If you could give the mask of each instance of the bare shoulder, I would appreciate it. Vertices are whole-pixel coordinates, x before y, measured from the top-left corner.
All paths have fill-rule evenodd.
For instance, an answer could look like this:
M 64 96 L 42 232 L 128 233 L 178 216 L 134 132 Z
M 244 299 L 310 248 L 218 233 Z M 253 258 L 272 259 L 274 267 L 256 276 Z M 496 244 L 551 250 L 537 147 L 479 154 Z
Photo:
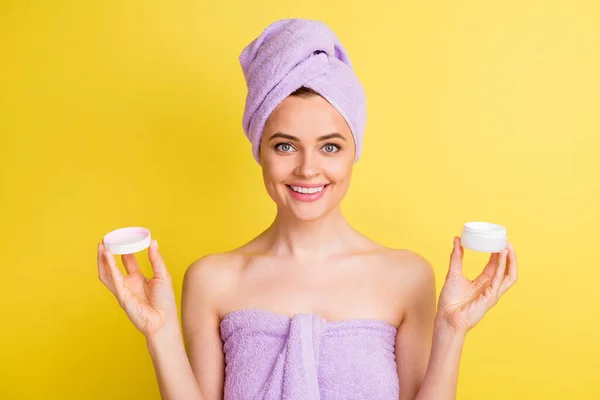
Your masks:
M 239 272 L 247 262 L 247 258 L 242 254 L 235 251 L 209 254 L 195 260 L 188 266 L 184 274 L 182 293 L 182 302 L 210 308 L 214 311 L 218 313 L 220 307 L 231 295 L 236 281 L 239 276 Z
M 404 249 L 388 249 L 387 255 L 387 259 L 391 267 L 395 267 L 417 278 L 423 278 L 433 274 L 433 267 L 429 261 L 422 255 L 413 251 Z
M 402 249 L 386 249 L 383 253 L 383 264 L 386 269 L 386 276 L 391 277 L 388 284 L 393 285 L 392 289 L 401 294 L 403 304 L 408 305 L 415 302 L 419 302 L 423 297 L 430 297 L 435 294 L 436 288 L 435 272 L 431 263 L 423 256 L 413 251 Z
M 236 270 L 236 267 L 241 263 L 242 259 L 240 255 L 233 252 L 226 252 L 224 253 L 214 253 L 206 255 L 193 261 L 185 271 L 185 280 L 192 281 L 204 281 L 208 278 L 212 284 L 218 283 L 218 281 L 225 279 Z
M 404 249 L 388 249 L 383 252 L 385 265 L 393 272 L 400 274 L 408 281 L 414 283 L 425 280 L 430 280 L 435 277 L 432 264 L 423 256 L 415 252 Z
M 363 239 L 365 253 L 374 256 L 370 264 L 380 266 L 383 270 L 382 272 L 385 276 L 397 278 L 390 280 L 396 282 L 414 284 L 418 282 L 432 281 L 435 277 L 432 265 L 424 256 L 408 249 L 390 248 L 361 234 Z

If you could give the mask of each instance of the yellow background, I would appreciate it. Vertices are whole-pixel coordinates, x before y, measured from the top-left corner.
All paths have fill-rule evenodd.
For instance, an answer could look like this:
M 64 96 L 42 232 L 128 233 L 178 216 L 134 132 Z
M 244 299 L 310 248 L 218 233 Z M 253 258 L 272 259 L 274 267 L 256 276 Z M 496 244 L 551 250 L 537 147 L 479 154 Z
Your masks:
M 342 206 L 351 222 L 363 232 L 389 246 L 409 248 L 428 258 L 436 266 L 438 294 L 445 277 L 452 240 L 467 220 L 488 220 L 505 225 L 520 257 L 519 281 L 468 335 L 461 364 L 458 399 L 600 399 L 599 269 L 600 209 L 600 4 L 596 1 L 301 1 L 5 1 L 0 2 L 0 271 L 0 399 L 159 399 L 158 389 L 145 343 L 96 276 L 96 245 L 107 231 L 136 224 L 150 228 L 173 276 L 178 300 L 184 270 L 195 258 L 241 245 L 269 224 L 275 213 L 240 125 L 246 89 L 237 57 L 244 46 L 277 18 L 302 17 L 323 20 L 337 33 L 348 51 L 368 95 L 368 123 L 363 156 L 356 167 L 351 189 Z M 465 256 L 465 273 L 473 279 L 483 267 L 486 255 L 468 251 Z M 145 253 L 140 253 L 145 273 L 151 271 Z

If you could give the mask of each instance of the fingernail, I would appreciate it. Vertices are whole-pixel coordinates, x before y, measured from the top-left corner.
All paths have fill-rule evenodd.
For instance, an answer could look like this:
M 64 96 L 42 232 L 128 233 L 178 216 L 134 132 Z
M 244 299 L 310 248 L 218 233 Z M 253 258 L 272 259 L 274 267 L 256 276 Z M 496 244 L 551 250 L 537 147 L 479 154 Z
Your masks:
M 155 246 L 158 251 L 158 244 L 157 240 L 154 240 Z

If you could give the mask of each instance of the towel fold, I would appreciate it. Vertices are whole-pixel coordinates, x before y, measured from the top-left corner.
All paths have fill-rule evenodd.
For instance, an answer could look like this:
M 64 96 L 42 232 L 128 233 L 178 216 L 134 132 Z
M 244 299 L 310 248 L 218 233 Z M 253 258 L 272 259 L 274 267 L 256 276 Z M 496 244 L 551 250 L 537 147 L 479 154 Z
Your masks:
M 281 399 L 300 400 L 363 399 L 399 399 L 399 385 L 394 351 L 396 328 L 380 320 L 349 320 L 329 322 L 318 316 L 310 314 L 300 314 L 290 317 L 262 310 L 242 310 L 227 314 L 220 324 L 226 359 L 225 400 L 254 399 L 276 400 Z
M 353 70 L 348 54 L 333 31 L 323 22 L 304 19 L 284 19 L 272 23 L 254 40 L 244 48 L 239 59 L 246 81 L 248 90 L 243 118 L 243 129 L 251 143 L 254 157 L 260 164 L 260 143 L 264 126 L 269 116 L 278 104 L 293 92 L 303 86 L 315 90 L 338 110 L 348 124 L 353 134 L 356 149 L 355 162 L 359 159 L 366 122 L 366 102 L 364 90 Z

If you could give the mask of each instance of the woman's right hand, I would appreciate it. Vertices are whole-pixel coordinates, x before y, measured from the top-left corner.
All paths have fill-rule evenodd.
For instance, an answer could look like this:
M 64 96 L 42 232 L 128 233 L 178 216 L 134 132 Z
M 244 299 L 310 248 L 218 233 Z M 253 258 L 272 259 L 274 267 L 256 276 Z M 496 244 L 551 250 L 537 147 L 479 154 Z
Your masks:
M 111 251 L 105 248 L 102 242 L 98 244 L 98 272 L 100 281 L 110 290 L 135 326 L 147 338 L 155 334 L 167 325 L 175 324 L 178 328 L 178 318 L 177 307 L 171 277 L 158 250 L 157 242 L 153 240 L 148 250 L 148 254 L 154 274 L 153 278 L 147 279 L 142 273 L 133 254 L 127 254 L 121 256 L 127 275 L 123 275 Z

